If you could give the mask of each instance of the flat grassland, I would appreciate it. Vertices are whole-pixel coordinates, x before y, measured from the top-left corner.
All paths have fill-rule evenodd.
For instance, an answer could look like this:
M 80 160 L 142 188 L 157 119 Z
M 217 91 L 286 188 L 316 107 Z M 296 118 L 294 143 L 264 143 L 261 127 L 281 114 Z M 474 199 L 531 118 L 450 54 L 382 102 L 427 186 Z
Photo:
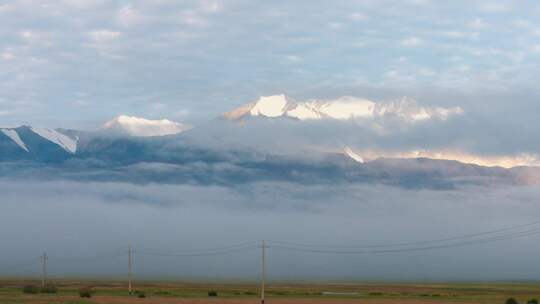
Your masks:
M 540 299 L 540 283 L 392 283 L 288 284 L 269 284 L 266 294 L 266 303 L 287 304 L 303 304 L 312 303 L 319 304 L 342 303 L 379 303 L 383 304 L 404 303 L 478 303 L 503 304 L 510 296 L 522 303 L 534 298 Z M 57 280 L 54 284 L 58 289 L 57 293 L 48 294 L 44 293 L 30 294 L 23 293 L 23 286 L 30 285 L 40 286 L 36 280 L 0 280 L 0 304 L 7 303 L 60 303 L 64 304 L 101 303 L 123 304 L 127 303 L 185 304 L 223 303 L 228 304 L 237 304 L 260 303 L 257 284 L 178 283 L 160 282 L 137 282 L 134 295 L 128 295 L 125 282 Z M 92 298 L 80 298 L 78 289 L 82 287 L 92 287 Z M 218 296 L 209 296 L 209 291 L 214 291 Z M 144 292 L 145 298 L 137 297 Z

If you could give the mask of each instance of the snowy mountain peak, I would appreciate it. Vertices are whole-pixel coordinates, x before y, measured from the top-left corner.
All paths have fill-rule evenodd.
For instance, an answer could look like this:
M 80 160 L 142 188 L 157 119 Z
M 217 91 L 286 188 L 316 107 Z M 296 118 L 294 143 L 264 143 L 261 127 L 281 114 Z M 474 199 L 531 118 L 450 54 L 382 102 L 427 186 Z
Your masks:
M 103 129 L 114 131 L 125 135 L 145 137 L 170 135 L 180 133 L 190 128 L 189 126 L 165 119 L 157 120 L 152 120 L 131 116 L 121 115 L 104 124 Z
M 73 154 L 76 153 L 77 147 L 77 141 L 55 130 L 48 129 L 44 128 L 39 128 L 31 127 L 30 130 L 36 134 L 47 140 L 56 144 L 68 152 Z
M 287 110 L 288 101 L 285 95 L 273 95 L 275 96 L 262 97 L 257 101 L 254 104 L 249 113 L 254 116 L 278 117 L 285 114 Z
M 283 117 L 288 117 L 300 120 L 332 119 L 339 120 L 362 119 L 378 119 L 388 117 L 394 117 L 409 123 L 434 119 L 444 120 L 453 115 L 458 115 L 463 113 L 462 109 L 458 107 L 448 108 L 424 106 L 419 105 L 415 100 L 404 98 L 395 101 L 377 102 L 362 98 L 346 96 L 331 100 L 309 100 L 302 102 L 293 102 L 284 95 L 275 95 L 260 98 L 256 101 L 248 104 L 229 112 L 223 114 L 223 117 L 230 120 L 237 120 L 244 117 L 255 116 L 272 117 L 270 118 Z
M 364 163 L 364 159 L 362 157 L 349 147 L 348 146 L 344 148 L 343 153 L 347 156 L 354 160 L 355 161 L 359 163 Z
M 282 95 L 262 96 L 257 100 L 240 107 L 229 112 L 224 113 L 222 117 L 229 120 L 237 120 L 247 116 L 279 117 L 284 115 L 287 111 L 289 106 L 292 104 L 285 95 L 281 94 Z
M 22 149 L 27 152 L 29 152 L 29 150 L 25 144 L 20 137 L 16 130 L 12 129 L 8 129 L 7 128 L 3 129 L 0 129 L 0 131 L 8 137 L 14 142 Z

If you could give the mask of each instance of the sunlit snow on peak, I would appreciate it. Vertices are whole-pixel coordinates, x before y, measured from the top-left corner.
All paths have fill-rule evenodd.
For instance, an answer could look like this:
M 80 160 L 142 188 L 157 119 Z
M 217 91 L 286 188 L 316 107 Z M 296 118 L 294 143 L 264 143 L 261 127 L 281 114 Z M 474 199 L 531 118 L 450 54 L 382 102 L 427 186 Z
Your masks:
M 421 106 L 414 100 L 408 98 L 404 98 L 394 101 L 387 101 L 375 102 L 367 99 L 348 96 L 340 97 L 336 99 L 326 100 L 321 100 L 313 99 L 302 102 L 293 102 L 283 94 L 281 95 L 265 96 L 261 97 L 256 101 L 243 106 L 227 113 L 222 116 L 228 119 L 236 120 L 246 116 L 258 116 L 274 118 L 279 117 L 287 117 L 304 120 L 332 119 L 337 120 L 368 119 L 397 118 L 403 121 L 410 123 L 436 119 L 441 120 L 447 120 L 450 116 L 463 114 L 463 109 L 459 107 L 446 108 L 442 107 Z
M 261 97 L 254 105 L 251 109 L 250 114 L 254 116 L 260 115 L 268 117 L 278 117 L 283 115 L 286 111 L 287 104 L 288 102 L 285 95 L 275 95 L 273 96 L 265 97 Z
M 353 151 L 350 147 L 345 147 L 344 150 L 344 154 L 348 156 L 355 161 L 360 163 L 364 163 L 364 159 L 359 155 Z
M 77 150 L 77 141 L 55 130 L 48 129 L 44 128 L 39 128 L 31 127 L 32 131 L 43 138 L 56 144 L 68 152 L 74 154 Z
M 11 129 L 0 129 L 0 131 L 10 138 L 14 142 L 22 149 L 27 152 L 29 152 L 29 150 L 16 131 L 17 130 Z
M 131 116 L 121 115 L 106 123 L 105 123 L 103 128 L 119 132 L 128 135 L 145 137 L 170 135 L 179 133 L 189 129 L 190 127 L 186 125 L 165 119 L 157 120 L 152 120 Z
M 464 151 L 452 150 L 422 150 L 388 151 L 381 150 L 359 149 L 354 150 L 347 146 L 344 150 L 344 154 L 354 159 L 359 158 L 363 161 L 370 161 L 382 158 L 397 158 L 401 159 L 424 158 L 439 160 L 453 160 L 463 163 L 489 167 L 495 167 L 512 168 L 522 166 L 540 166 L 540 156 L 533 154 L 528 154 L 524 153 L 513 155 L 481 155 Z

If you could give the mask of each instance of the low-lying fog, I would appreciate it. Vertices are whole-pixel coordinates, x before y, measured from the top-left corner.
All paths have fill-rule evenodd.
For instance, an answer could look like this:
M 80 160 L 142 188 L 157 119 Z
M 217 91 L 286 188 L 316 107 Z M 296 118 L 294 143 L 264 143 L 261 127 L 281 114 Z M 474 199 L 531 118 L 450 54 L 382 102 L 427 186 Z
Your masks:
M 411 190 L 375 185 L 311 186 L 283 183 L 254 183 L 235 188 L 205 186 L 108 183 L 46 182 L 18 182 L 2 181 L 0 185 L 0 275 L 39 275 L 41 267 L 38 258 L 45 250 L 50 257 L 48 271 L 51 276 L 125 277 L 127 270 L 127 249 L 130 244 L 134 247 L 134 271 L 136 277 L 148 279 L 231 279 L 256 280 L 260 272 L 260 249 L 255 246 L 219 255 L 173 256 L 143 255 L 142 253 L 173 253 L 220 247 L 251 241 L 268 240 L 268 276 L 273 280 L 540 280 L 540 235 L 460 247 L 408 252 L 376 254 L 338 254 L 289 251 L 279 247 L 277 241 L 325 245 L 330 250 L 349 250 L 340 246 L 361 246 L 437 239 L 479 232 L 532 222 L 540 218 L 539 189 L 522 187 L 488 188 L 463 188 L 451 191 Z

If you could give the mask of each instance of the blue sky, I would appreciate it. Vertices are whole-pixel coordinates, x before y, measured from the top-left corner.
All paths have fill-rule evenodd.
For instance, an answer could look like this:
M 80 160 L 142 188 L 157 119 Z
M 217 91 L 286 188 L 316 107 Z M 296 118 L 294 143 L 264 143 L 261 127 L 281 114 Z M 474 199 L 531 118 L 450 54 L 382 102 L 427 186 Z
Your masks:
M 424 104 L 463 107 L 467 113 L 482 113 L 490 122 L 505 121 L 511 116 L 523 121 L 536 121 L 536 82 L 540 73 L 540 6 L 534 1 L 455 1 L 447 2 L 424 0 L 394 1 L 268 1 L 214 0 L 192 1 L 107 1 L 103 0 L 45 1 L 0 1 L 0 123 L 4 125 L 27 123 L 53 127 L 92 128 L 119 114 L 126 114 L 191 122 L 207 119 L 264 95 L 283 93 L 298 99 L 315 98 L 332 98 L 349 95 L 379 100 L 409 96 Z

